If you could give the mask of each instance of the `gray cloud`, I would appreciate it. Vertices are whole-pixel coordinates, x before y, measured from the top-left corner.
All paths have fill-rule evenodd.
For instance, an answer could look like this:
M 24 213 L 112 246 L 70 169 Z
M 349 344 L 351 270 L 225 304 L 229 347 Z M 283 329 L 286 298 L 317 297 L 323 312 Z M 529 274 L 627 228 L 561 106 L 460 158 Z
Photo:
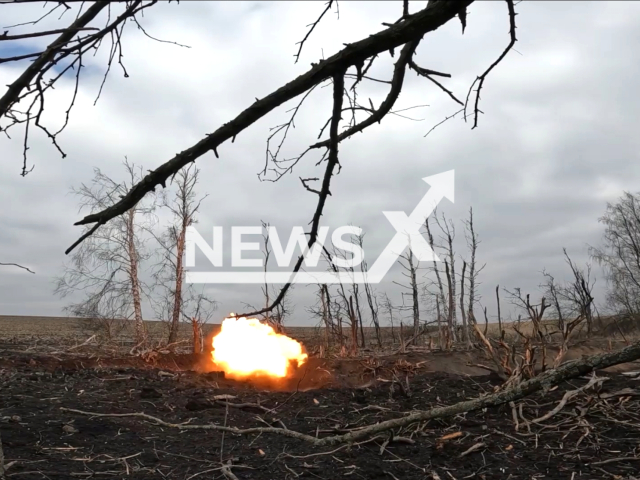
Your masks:
M 351 223 L 365 228 L 367 260 L 370 265 L 395 232 L 381 211 L 402 210 L 409 213 L 428 188 L 420 178 L 451 169 L 456 169 L 456 203 L 443 202 L 441 210 L 456 221 L 461 254 L 464 240 L 462 222 L 473 205 L 477 230 L 482 240 L 478 261 L 488 263 L 481 277 L 483 301 L 492 313 L 495 284 L 536 292 L 544 268 L 561 278 L 567 274 L 562 246 L 580 263 L 588 260 L 586 244 L 597 244 L 602 231 L 596 220 L 625 189 L 636 190 L 640 169 L 635 121 L 640 111 L 640 100 L 631 93 L 640 79 L 640 64 L 635 45 L 640 34 L 639 5 L 634 2 L 523 2 L 517 6 L 519 26 L 517 47 L 489 77 L 482 92 L 480 128 L 454 118 L 423 137 L 433 126 L 459 107 L 429 82 L 410 73 L 396 109 L 420 105 L 430 106 L 404 112 L 419 122 L 391 116 L 341 145 L 342 172 L 335 178 L 323 222 L 333 227 Z M 0 269 L 0 308 L 4 314 L 58 315 L 65 302 L 52 296 L 52 278 L 61 273 L 65 249 L 79 236 L 77 205 L 68 188 L 91 180 L 94 166 L 119 179 L 124 156 L 150 170 L 228 121 L 249 105 L 308 69 L 310 63 L 378 30 L 400 13 L 395 2 L 347 2 L 340 4 L 340 18 L 329 14 L 314 32 L 297 64 L 292 59 L 306 26 L 324 7 L 311 2 L 186 2 L 179 5 L 162 3 L 147 12 L 143 23 L 150 35 L 192 46 L 188 49 L 151 41 L 133 27 L 128 31 L 123 48 L 129 79 L 115 65 L 97 105 L 93 106 L 102 79 L 108 48 L 87 60 L 75 113 L 60 141 L 69 156 L 62 160 L 43 134 L 33 136 L 29 160 L 37 165 L 27 178 L 19 177 L 22 156 L 20 135 L 15 130 L 12 140 L 0 139 L 1 260 L 24 263 L 38 274 Z M 263 168 L 268 129 L 287 120 L 295 99 L 219 148 L 220 160 L 209 153 L 197 162 L 202 171 L 201 192 L 210 194 L 201 207 L 199 231 L 209 236 L 213 225 L 259 225 L 260 219 L 275 224 L 283 237 L 293 225 L 306 225 L 315 207 L 315 197 L 301 187 L 298 177 L 319 176 L 318 152 L 301 162 L 292 174 L 275 183 L 259 181 L 256 174 Z M 479 2 L 470 8 L 467 31 L 461 36 L 459 22 L 452 22 L 426 37 L 415 58 L 420 65 L 453 74 L 445 84 L 463 99 L 472 80 L 495 60 L 508 41 L 506 9 L 502 2 Z M 284 157 L 296 156 L 315 140 L 330 111 L 330 88 L 318 90 L 308 99 L 284 148 Z M 259 286 L 206 286 L 221 304 L 221 314 L 242 309 L 242 302 L 261 304 Z M 48 99 L 49 122 L 59 126 L 74 84 L 69 78 Z M 303 325 L 312 322 L 305 310 L 313 301 L 313 287 L 295 286 L 296 313 L 290 322 Z M 41 8 L 31 5 L 10 6 L 6 25 L 31 19 Z M 379 104 L 386 92 L 383 84 L 369 84 L 359 94 Z M 13 64 L 0 64 L 0 85 L 9 84 L 21 71 Z M 392 60 L 385 54 L 371 75 L 390 79 Z M 400 278 L 397 265 L 377 290 L 399 295 L 391 281 Z M 47 39 L 28 39 L 18 48 L 27 51 L 45 46 Z M 58 25 L 54 17 L 42 27 Z

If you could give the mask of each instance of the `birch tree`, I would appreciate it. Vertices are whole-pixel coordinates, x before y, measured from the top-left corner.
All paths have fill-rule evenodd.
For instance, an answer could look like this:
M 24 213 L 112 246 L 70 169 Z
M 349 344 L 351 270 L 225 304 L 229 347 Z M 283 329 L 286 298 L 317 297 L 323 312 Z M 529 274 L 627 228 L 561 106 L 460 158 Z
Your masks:
M 176 342 L 178 334 L 184 301 L 184 285 L 185 269 L 183 261 L 186 243 L 186 232 L 188 227 L 196 224 L 196 215 L 202 202 L 207 195 L 199 196 L 196 190 L 199 180 L 199 170 L 194 163 L 179 171 L 173 181 L 175 190 L 163 192 L 162 201 L 162 208 L 171 213 L 171 224 L 156 239 L 160 247 L 160 260 L 156 267 L 154 274 L 156 281 L 156 288 L 160 289 L 165 312 L 161 318 L 166 318 L 169 325 L 168 340 L 169 344 Z
M 108 336 L 112 336 L 118 323 L 124 320 L 133 320 L 136 344 L 141 345 L 146 341 L 146 331 L 143 321 L 142 300 L 147 286 L 140 278 L 141 265 L 152 257 L 145 244 L 144 232 L 151 228 L 154 221 L 153 213 L 156 207 L 156 196 L 148 197 L 112 221 L 93 232 L 72 256 L 71 261 L 65 265 L 64 273 L 55 279 L 55 293 L 63 298 L 76 294 L 83 298 L 68 305 L 65 309 L 72 315 L 96 320 Z M 93 181 L 71 190 L 79 198 L 81 210 L 97 211 L 112 203 L 122 196 L 142 177 L 144 169 L 126 160 L 124 166 L 127 176 L 127 182 L 118 183 L 100 169 L 95 169 Z

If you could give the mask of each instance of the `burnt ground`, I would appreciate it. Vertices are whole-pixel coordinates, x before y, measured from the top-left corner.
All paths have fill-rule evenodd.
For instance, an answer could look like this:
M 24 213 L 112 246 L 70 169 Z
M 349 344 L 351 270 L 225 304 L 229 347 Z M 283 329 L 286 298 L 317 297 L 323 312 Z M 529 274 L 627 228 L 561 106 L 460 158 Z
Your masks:
M 224 478 L 220 460 L 234 464 L 230 471 L 240 480 L 361 478 L 394 480 L 427 479 L 632 479 L 640 469 L 640 381 L 617 373 L 598 373 L 608 378 L 598 391 L 587 391 L 572 398 L 561 411 L 537 424 L 525 426 L 525 422 L 550 412 L 567 392 L 585 384 L 587 379 L 577 379 L 543 395 L 532 396 L 516 407 L 519 427 L 516 431 L 512 409 L 509 405 L 415 425 L 396 432 L 392 442 L 387 434 L 366 443 L 320 448 L 296 439 L 266 433 L 243 436 L 207 430 L 182 431 L 131 417 L 93 417 L 63 410 L 61 408 L 103 413 L 143 412 L 172 423 L 215 424 L 242 428 L 276 426 L 322 437 L 345 432 L 411 412 L 451 404 L 492 392 L 498 381 L 489 377 L 427 372 L 409 358 L 394 360 L 393 367 L 378 366 L 374 361 L 359 362 L 360 374 L 354 375 L 355 362 L 344 368 L 314 360 L 293 384 L 281 387 L 289 391 L 274 391 L 228 380 L 219 374 L 197 372 L 199 360 L 190 356 L 162 357 L 154 367 L 140 361 L 74 357 L 37 357 L 5 353 L 0 358 L 0 430 L 10 479 L 203 479 Z M 335 380 L 344 369 L 351 371 L 352 386 Z M 404 388 L 388 381 L 394 373 L 403 380 Z M 216 401 L 214 397 L 227 394 L 234 397 Z M 355 380 L 365 385 L 354 389 Z M 365 383 L 375 377 L 382 380 Z

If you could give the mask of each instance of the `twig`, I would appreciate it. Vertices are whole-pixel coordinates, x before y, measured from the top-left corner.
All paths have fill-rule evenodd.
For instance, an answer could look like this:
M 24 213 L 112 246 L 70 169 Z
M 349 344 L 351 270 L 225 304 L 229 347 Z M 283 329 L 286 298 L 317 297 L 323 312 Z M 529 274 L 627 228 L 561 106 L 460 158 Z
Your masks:
M 0 266 L 14 266 L 25 270 L 29 272 L 30 273 L 35 274 L 35 272 L 28 268 L 18 264 L 14 263 L 4 263 L 0 262 Z
M 223 458 L 224 440 L 224 434 L 225 432 L 223 431 L 221 436 L 220 457 L 220 461 L 223 462 Z M 229 403 L 225 401 L 225 412 L 224 423 L 224 427 L 226 427 L 227 423 L 229 408 Z
M 306 26 L 310 28 L 303 39 L 296 44 L 300 46 L 299 47 L 298 51 L 295 55 L 295 63 L 297 63 L 299 59 L 304 44 L 320 21 L 321 21 L 323 17 L 331 8 L 333 4 L 334 0 L 329 0 L 326 5 L 326 7 L 315 22 Z
M 510 36 L 510 42 L 495 62 L 481 75 L 474 81 L 469 90 L 464 108 L 465 112 L 465 120 L 467 116 L 466 114 L 467 106 L 470 94 L 475 84 L 477 83 L 478 87 L 476 91 L 476 95 L 474 107 L 474 124 L 472 128 L 473 129 L 477 128 L 478 120 L 480 93 L 483 85 L 488 75 L 504 58 L 513 47 L 517 40 L 515 31 L 516 29 L 515 17 L 516 15 L 513 0 L 505 0 L 508 7 L 510 26 L 509 32 Z
M 603 465 L 611 463 L 619 462 L 624 461 L 640 461 L 640 457 L 618 457 L 616 458 L 612 458 L 601 461 L 589 463 L 588 465 L 594 466 L 599 465 Z
M 606 377 L 599 377 L 593 376 L 587 384 L 577 389 L 566 392 L 561 400 L 558 405 L 546 414 L 538 418 L 530 420 L 529 423 L 540 423 L 545 421 L 549 419 L 555 415 L 562 410 L 570 399 L 582 392 L 598 384 L 602 383 L 609 379 Z
M 462 458 L 482 448 L 486 447 L 486 445 L 484 442 L 480 442 L 475 444 L 465 451 L 460 454 L 458 458 Z
M 239 480 L 237 476 L 234 474 L 232 472 L 229 465 L 226 465 L 221 468 L 221 471 L 225 477 L 229 480 Z
M 59 34 L 66 32 L 91 31 L 99 31 L 99 28 L 89 27 L 68 27 L 68 28 L 45 31 L 14 35 L 9 35 L 7 31 L 0 35 L 0 41 L 11 40 L 16 40 L 21 39 L 38 37 Z
M 244 429 L 239 429 L 235 427 L 228 427 L 212 424 L 199 425 L 184 423 L 179 424 L 167 422 L 161 419 L 141 412 L 113 414 L 91 412 L 61 407 L 61 411 L 94 417 L 103 417 L 124 418 L 131 417 L 138 418 L 158 424 L 158 425 L 183 430 L 212 430 L 241 435 L 246 435 L 264 433 L 273 433 L 282 435 L 313 443 L 316 442 L 316 438 L 311 436 L 294 431 L 271 427 L 259 427 Z

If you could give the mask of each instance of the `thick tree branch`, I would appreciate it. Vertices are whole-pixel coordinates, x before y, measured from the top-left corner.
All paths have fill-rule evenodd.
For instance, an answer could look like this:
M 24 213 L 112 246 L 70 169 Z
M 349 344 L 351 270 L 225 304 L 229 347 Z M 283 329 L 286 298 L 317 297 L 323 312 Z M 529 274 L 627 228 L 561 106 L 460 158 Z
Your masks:
M 5 93 L 0 99 L 0 117 L 5 116 L 9 109 L 19 98 L 22 91 L 27 87 L 49 62 L 53 60 L 55 56 L 62 47 L 72 40 L 79 30 L 82 29 L 89 23 L 105 8 L 109 5 L 109 2 L 96 2 L 71 25 L 23 72 L 21 76 L 10 85 Z
M 423 10 L 408 17 L 402 22 L 367 38 L 349 45 L 331 57 L 318 63 L 307 72 L 252 105 L 230 122 L 225 124 L 193 146 L 177 155 L 150 173 L 136 185 L 118 202 L 102 211 L 87 216 L 74 225 L 82 225 L 107 222 L 131 208 L 148 193 L 155 190 L 158 185 L 165 185 L 168 178 L 186 165 L 212 150 L 217 156 L 217 147 L 228 139 L 232 138 L 277 107 L 303 93 L 317 84 L 357 64 L 361 64 L 371 57 L 410 42 L 416 41 L 427 33 L 435 30 L 456 16 L 461 8 L 471 4 L 474 0 L 456 0 L 444 2 L 432 2 Z M 66 250 L 67 255 L 73 248 Z

